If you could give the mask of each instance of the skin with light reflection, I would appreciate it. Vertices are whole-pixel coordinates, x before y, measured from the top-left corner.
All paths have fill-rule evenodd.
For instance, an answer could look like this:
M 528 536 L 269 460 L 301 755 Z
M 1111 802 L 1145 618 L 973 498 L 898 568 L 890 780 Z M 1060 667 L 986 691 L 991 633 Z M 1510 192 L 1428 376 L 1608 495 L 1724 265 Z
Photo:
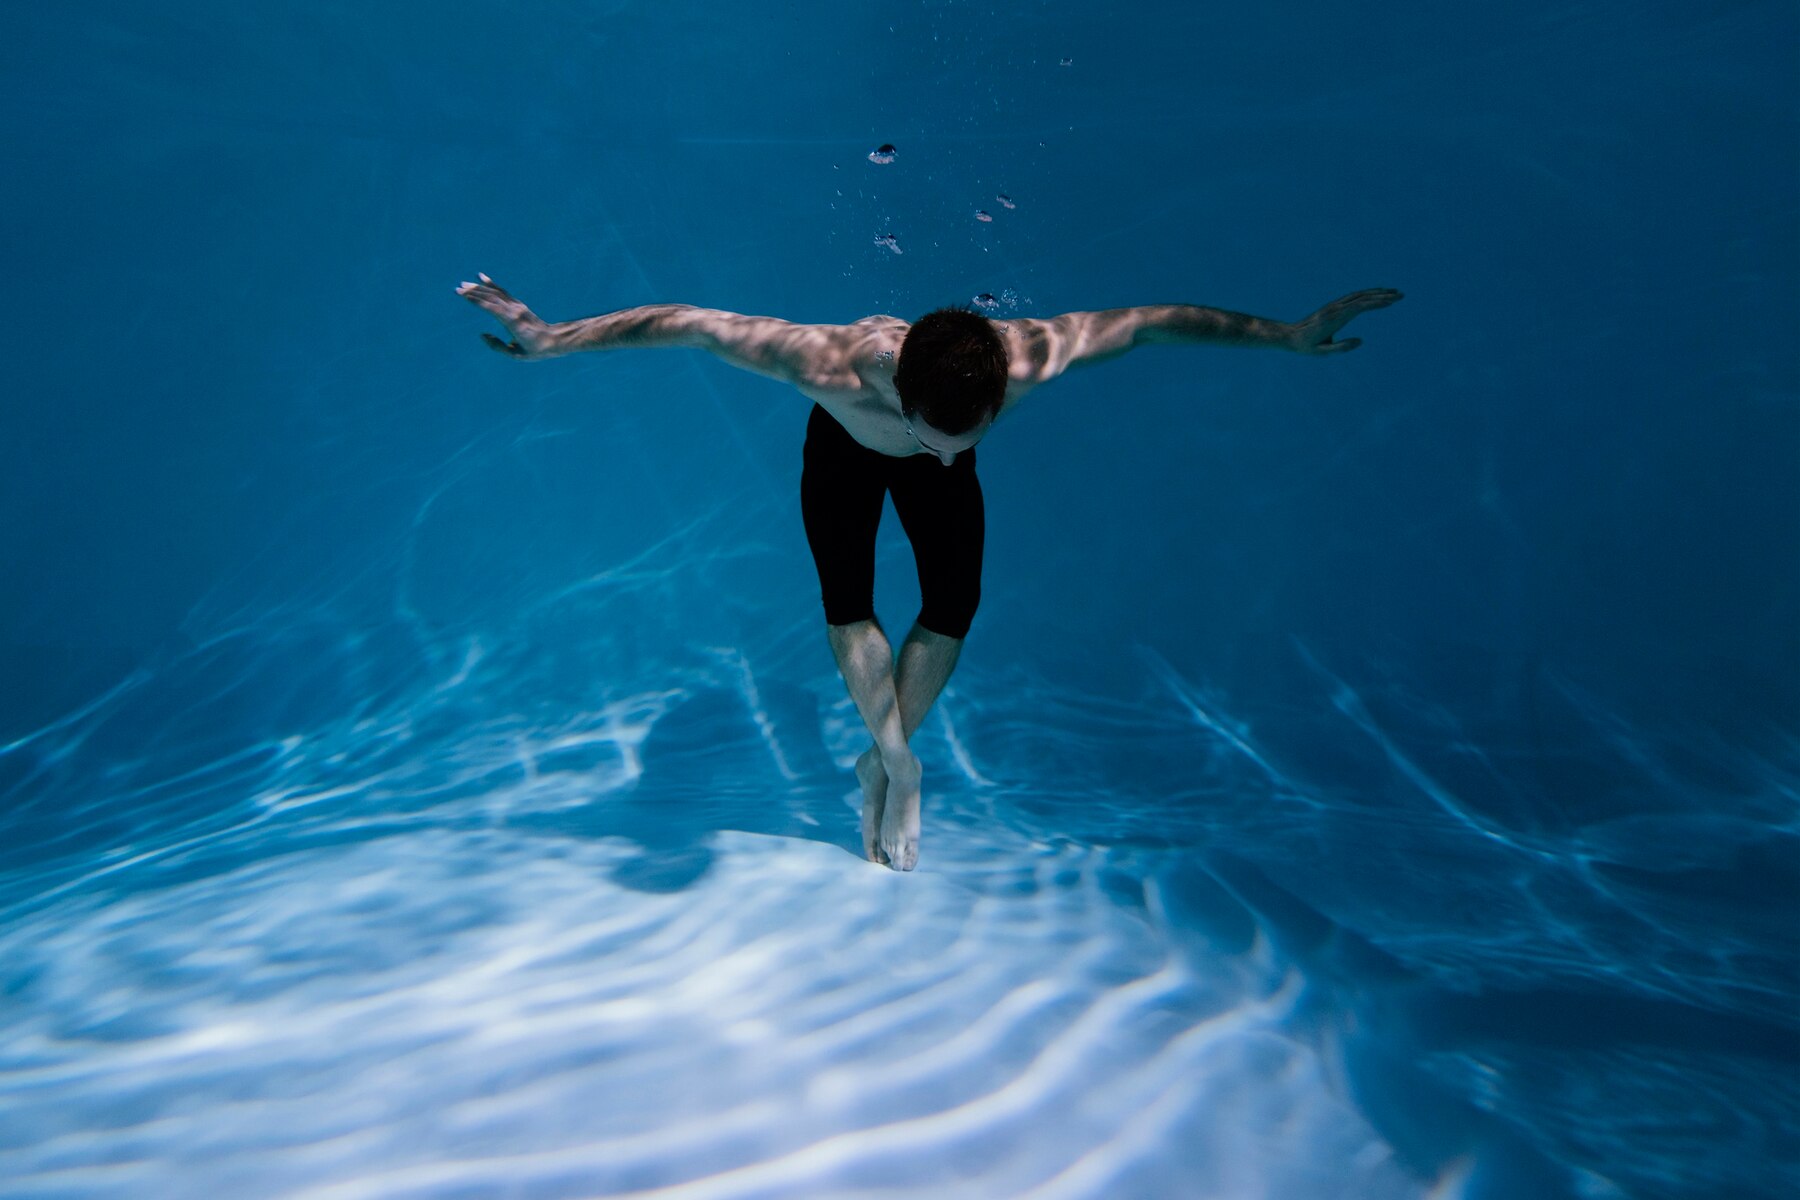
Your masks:
M 455 291 L 499 320 L 511 340 L 483 333 L 488 346 L 517 360 L 538 361 L 583 351 L 639 347 L 689 347 L 705 350 L 727 363 L 787 383 L 824 408 L 858 443 L 895 458 L 930 453 L 947 465 L 979 441 L 1028 394 L 1071 368 L 1108 360 L 1136 347 L 1154 344 L 1201 344 L 1273 348 L 1314 356 L 1345 353 L 1362 344 L 1359 338 L 1335 339 L 1342 327 L 1359 314 L 1396 303 L 1403 295 L 1392 289 L 1364 289 L 1341 298 L 1292 323 L 1195 305 L 1161 304 L 994 321 L 1009 361 L 1001 409 L 962 434 L 947 434 L 904 408 L 894 380 L 910 323 L 889 315 L 870 316 L 846 325 L 807 324 L 680 304 L 652 304 L 567 322 L 546 322 L 484 274 Z M 880 624 L 870 620 L 827 628 L 834 655 L 874 741 L 855 766 L 863 792 L 862 841 L 868 859 L 902 870 L 914 869 L 919 846 L 921 770 L 908 741 L 953 671 L 963 642 L 914 625 L 895 658 Z

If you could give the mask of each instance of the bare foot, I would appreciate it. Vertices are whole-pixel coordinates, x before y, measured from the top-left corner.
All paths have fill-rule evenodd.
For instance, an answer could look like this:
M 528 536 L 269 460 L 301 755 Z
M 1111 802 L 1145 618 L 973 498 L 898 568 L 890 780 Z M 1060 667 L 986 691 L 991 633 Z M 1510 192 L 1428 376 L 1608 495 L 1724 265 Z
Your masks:
M 872 862 L 888 866 L 889 859 L 878 843 L 888 784 L 888 780 L 876 746 L 871 745 L 857 761 L 855 770 L 864 795 L 861 822 L 861 832 L 865 855 Z
M 879 849 L 886 855 L 889 865 L 898 870 L 911 871 L 916 866 L 920 833 L 920 800 L 921 772 L 918 758 L 908 751 L 905 762 L 897 765 L 882 764 L 889 780 L 880 825 Z

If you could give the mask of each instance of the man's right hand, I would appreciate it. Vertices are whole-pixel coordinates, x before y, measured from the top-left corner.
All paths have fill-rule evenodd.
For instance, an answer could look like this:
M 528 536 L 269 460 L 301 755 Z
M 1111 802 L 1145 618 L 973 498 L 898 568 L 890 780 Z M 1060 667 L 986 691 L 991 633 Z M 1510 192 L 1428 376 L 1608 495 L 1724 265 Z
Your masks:
M 482 333 L 483 340 L 493 349 L 517 358 L 533 359 L 551 356 L 550 326 L 484 274 L 479 273 L 480 283 L 462 282 L 457 289 L 457 293 L 495 316 L 513 339 L 510 343 L 490 333 Z
M 1336 334 L 1350 320 L 1364 312 L 1389 306 L 1404 297 L 1395 289 L 1366 289 L 1338 299 L 1291 326 L 1288 341 L 1289 348 L 1304 354 L 1317 355 L 1347 352 L 1360 346 L 1361 338 L 1349 338 L 1342 341 L 1333 340 Z

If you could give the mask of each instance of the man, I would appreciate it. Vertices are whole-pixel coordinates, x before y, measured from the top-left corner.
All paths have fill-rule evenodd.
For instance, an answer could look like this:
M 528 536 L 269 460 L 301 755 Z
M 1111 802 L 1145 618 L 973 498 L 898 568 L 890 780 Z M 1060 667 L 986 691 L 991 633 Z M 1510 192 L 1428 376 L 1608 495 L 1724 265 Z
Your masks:
M 491 348 L 531 361 L 579 351 L 641 346 L 701 347 L 731 364 L 791 384 L 814 402 L 804 446 L 801 498 L 805 529 L 819 574 L 830 648 L 874 743 L 855 766 L 863 792 L 862 843 L 869 860 L 909 871 L 917 864 L 921 767 L 908 742 L 952 672 L 979 599 L 985 513 L 975 469 L 975 446 L 1028 392 L 1072 367 L 1103 360 L 1151 343 L 1206 343 L 1270 347 L 1317 355 L 1352 351 L 1361 339 L 1332 340 L 1352 317 L 1399 301 L 1400 292 L 1378 288 L 1351 294 L 1292 324 L 1204 307 L 1166 304 L 992 322 L 969 309 L 939 309 L 911 324 L 890 316 L 870 316 L 848 325 L 808 325 L 677 304 L 647 305 L 572 322 L 546 323 L 484 274 L 456 292 L 498 318 L 513 340 L 482 334 Z M 916 556 L 923 608 L 894 661 L 891 646 L 872 609 L 875 539 L 884 494 L 889 492 Z

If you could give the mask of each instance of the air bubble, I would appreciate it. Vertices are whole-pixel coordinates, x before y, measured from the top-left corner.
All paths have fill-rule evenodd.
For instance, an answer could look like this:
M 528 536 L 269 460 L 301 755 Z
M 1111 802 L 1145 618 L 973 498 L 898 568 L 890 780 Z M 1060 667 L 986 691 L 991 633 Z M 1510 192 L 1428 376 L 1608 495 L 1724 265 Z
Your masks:
M 973 215 L 977 221 L 986 222 L 992 222 L 993 218 L 991 214 L 984 210 L 976 210 Z
M 874 239 L 874 244 L 886 247 L 898 255 L 904 253 L 892 233 L 877 235 Z
M 993 294 L 985 292 L 974 297 L 972 302 L 979 309 L 990 312 L 997 310 L 999 306 L 999 302 Z
M 1016 209 L 1016 204 L 1010 197 L 1005 194 L 1000 194 L 996 196 L 996 201 L 1003 207 L 1009 210 Z
M 867 155 L 870 162 L 880 165 L 885 165 L 894 162 L 897 155 L 896 147 L 891 144 L 883 144 Z
M 1059 60 L 1059 66 L 1064 67 L 1072 66 L 1072 58 L 1064 57 Z

